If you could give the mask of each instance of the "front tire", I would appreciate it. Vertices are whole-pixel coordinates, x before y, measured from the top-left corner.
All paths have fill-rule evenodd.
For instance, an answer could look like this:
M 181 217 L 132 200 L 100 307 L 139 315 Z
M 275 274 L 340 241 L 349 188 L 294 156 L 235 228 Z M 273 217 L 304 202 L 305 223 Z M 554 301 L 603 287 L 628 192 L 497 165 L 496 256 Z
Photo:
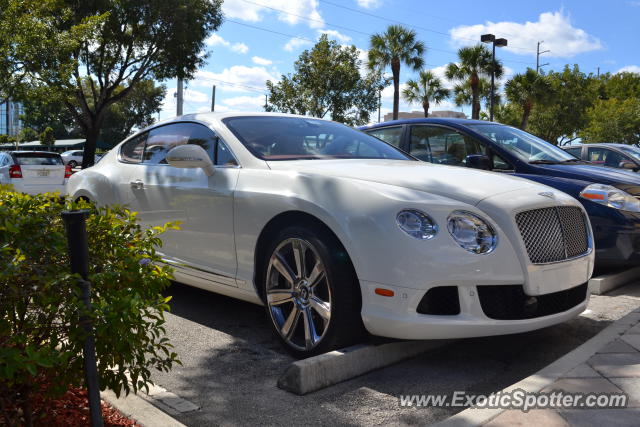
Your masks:
M 361 297 L 358 281 L 347 254 L 338 242 L 322 236 L 319 230 L 293 226 L 281 231 L 273 240 L 266 253 L 262 283 L 266 309 L 273 328 L 286 349 L 297 358 L 305 358 L 352 344 L 361 336 L 364 329 L 360 313 L 361 307 Z
M 75 160 L 70 160 L 68 163 L 68 165 L 72 168 L 76 168 L 78 164 Z

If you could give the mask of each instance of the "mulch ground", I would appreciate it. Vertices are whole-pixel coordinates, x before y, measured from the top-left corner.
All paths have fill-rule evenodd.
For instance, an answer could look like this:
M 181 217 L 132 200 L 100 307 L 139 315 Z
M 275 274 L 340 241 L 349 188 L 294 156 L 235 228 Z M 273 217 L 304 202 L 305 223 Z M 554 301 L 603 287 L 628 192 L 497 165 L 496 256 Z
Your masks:
M 33 399 L 35 413 L 44 414 L 44 418 L 38 419 L 35 423 L 36 425 L 57 427 L 80 426 L 90 426 L 90 415 L 87 394 L 86 390 L 81 388 L 75 388 L 70 390 L 63 396 L 54 400 L 44 400 L 36 398 Z M 130 426 L 141 427 L 136 422 L 126 417 L 114 408 L 102 401 L 102 413 L 105 426 Z

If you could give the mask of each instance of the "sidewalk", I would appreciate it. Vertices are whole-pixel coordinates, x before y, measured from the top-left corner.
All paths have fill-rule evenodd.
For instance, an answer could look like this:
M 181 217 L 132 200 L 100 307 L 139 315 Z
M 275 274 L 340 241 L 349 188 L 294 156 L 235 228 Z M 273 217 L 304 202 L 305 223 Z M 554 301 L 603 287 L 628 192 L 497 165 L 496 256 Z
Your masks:
M 573 393 L 624 393 L 628 395 L 627 407 L 616 409 L 534 409 L 527 412 L 517 409 L 503 410 L 470 408 L 439 424 L 445 426 L 470 426 L 483 425 L 487 427 L 518 426 L 627 426 L 640 425 L 640 308 L 617 321 L 578 348 L 534 375 L 504 390 L 522 389 L 531 392 L 544 392 L 561 391 Z

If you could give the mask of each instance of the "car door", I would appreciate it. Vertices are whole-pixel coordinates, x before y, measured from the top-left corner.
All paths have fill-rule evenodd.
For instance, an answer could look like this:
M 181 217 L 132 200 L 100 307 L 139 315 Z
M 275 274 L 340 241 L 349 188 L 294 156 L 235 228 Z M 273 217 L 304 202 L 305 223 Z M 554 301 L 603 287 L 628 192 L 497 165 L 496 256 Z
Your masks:
M 433 163 L 458 166 L 467 166 L 467 157 L 471 155 L 486 155 L 487 151 L 483 144 L 476 140 L 451 128 L 435 125 L 411 125 L 409 131 L 409 153 L 413 155 L 421 160 Z
M 233 225 L 233 195 L 238 176 L 238 164 L 223 141 L 210 128 L 197 123 L 174 123 L 152 129 L 147 136 L 140 175 L 135 179 L 142 181 L 135 193 L 140 205 L 149 206 L 142 219 L 149 226 L 161 225 L 167 222 L 180 222 L 179 230 L 169 230 L 162 235 L 163 245 L 161 251 L 166 258 L 181 266 L 190 268 L 193 274 L 221 283 L 234 286 L 237 266 Z M 196 144 L 202 146 L 210 156 L 215 166 L 215 173 L 209 177 L 200 169 L 178 169 L 167 164 L 166 155 L 170 149 L 183 144 Z

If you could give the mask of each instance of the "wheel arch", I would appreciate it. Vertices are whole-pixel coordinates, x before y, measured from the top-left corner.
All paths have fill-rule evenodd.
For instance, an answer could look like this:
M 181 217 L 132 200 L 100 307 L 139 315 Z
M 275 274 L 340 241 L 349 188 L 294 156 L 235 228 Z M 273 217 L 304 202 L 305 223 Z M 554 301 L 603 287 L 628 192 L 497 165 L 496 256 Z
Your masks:
M 355 276 L 357 275 L 351 256 L 345 246 L 337 235 L 327 224 L 317 217 L 306 212 L 295 210 L 282 212 L 275 216 L 266 223 L 259 235 L 254 252 L 254 265 L 253 282 L 255 290 L 261 299 L 264 300 L 262 288 L 259 284 L 262 279 L 263 270 L 264 252 L 267 248 L 270 238 L 274 237 L 277 232 L 286 226 L 295 225 L 303 225 L 308 226 L 317 230 L 324 236 L 330 238 L 346 255 L 346 259 Z

